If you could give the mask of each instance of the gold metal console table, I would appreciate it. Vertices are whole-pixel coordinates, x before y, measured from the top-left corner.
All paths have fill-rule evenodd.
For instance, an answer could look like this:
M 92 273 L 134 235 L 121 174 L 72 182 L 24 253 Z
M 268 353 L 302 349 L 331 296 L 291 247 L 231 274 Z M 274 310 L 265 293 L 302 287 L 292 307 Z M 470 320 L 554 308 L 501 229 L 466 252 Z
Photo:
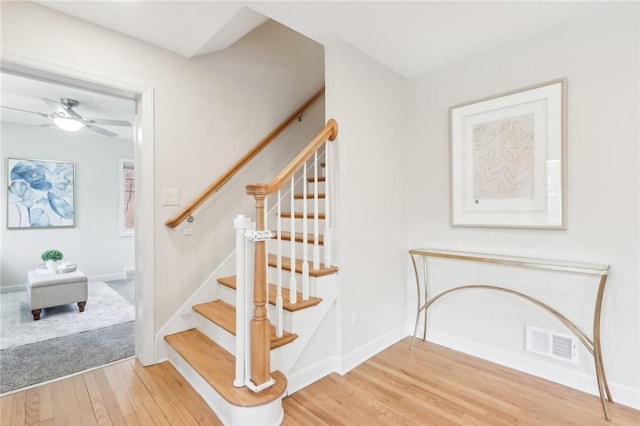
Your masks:
M 606 265 L 580 263 L 488 254 L 422 248 L 409 251 L 414 269 L 418 294 L 418 306 L 413 337 L 410 348 L 412 350 L 415 342 L 420 316 L 424 310 L 424 331 L 422 340 L 426 341 L 427 317 L 427 309 L 436 301 L 447 294 L 464 289 L 485 289 L 503 292 L 522 298 L 534 304 L 552 315 L 568 328 L 584 345 L 594 357 L 596 375 L 600 398 L 606 419 L 610 420 L 607 402 L 614 403 L 606 379 L 602 358 L 600 332 L 601 307 L 608 273 L 610 266 Z M 595 302 L 593 321 L 593 341 L 570 320 L 550 306 L 534 298 L 520 292 L 502 287 L 490 285 L 464 285 L 449 289 L 429 298 L 428 291 L 428 275 L 427 260 L 430 257 L 453 259 L 550 270 L 594 275 L 600 277 L 599 285 Z M 424 303 L 422 303 L 421 283 L 417 259 L 422 259 L 422 281 L 424 285 Z

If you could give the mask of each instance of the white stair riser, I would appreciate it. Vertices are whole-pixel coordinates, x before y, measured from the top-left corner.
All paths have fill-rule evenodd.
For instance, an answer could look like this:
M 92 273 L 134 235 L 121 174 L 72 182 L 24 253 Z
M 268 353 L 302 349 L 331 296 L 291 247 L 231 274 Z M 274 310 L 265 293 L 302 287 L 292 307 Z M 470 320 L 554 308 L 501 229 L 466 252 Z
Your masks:
M 293 321 L 293 317 L 295 314 L 287 310 L 283 310 L 283 330 L 291 332 Z M 268 310 L 268 316 L 272 324 L 276 326 L 277 320 L 277 311 L 274 304 L 267 304 Z
M 219 284 L 220 286 L 219 293 L 220 299 L 229 304 L 236 307 L 236 294 L 235 290 L 226 286 Z M 292 323 L 292 318 L 291 320 L 292 313 L 286 310 L 283 311 L 284 329 L 289 331 Z M 273 306 L 271 303 L 267 304 L 268 310 L 268 314 L 272 324 L 275 324 L 275 320 L 277 313 L 274 305 Z
M 301 212 L 302 214 L 304 207 L 305 199 L 294 199 L 294 211 Z M 314 209 L 315 199 L 313 198 L 307 198 L 306 200 L 307 208 L 307 212 L 310 214 L 316 210 Z M 325 203 L 323 198 L 318 198 L 318 213 L 325 213 Z M 286 210 L 289 211 L 290 209 L 290 203 L 287 202 L 286 206 Z
M 197 329 L 226 350 L 232 354 L 235 354 L 235 336 L 213 322 L 194 311 L 194 317 Z
M 307 219 L 298 218 L 294 218 L 295 224 L 295 232 L 303 232 L 303 221 L 307 220 L 307 230 L 309 234 L 314 234 L 314 218 L 312 217 Z M 291 218 L 283 218 L 282 225 L 282 231 L 290 231 L 290 223 Z M 319 216 L 318 221 L 318 231 L 321 236 L 324 230 L 325 224 L 325 220 Z M 277 224 L 274 219 L 269 218 L 268 227 L 272 232 L 276 232 Z
M 316 190 L 316 186 L 314 182 L 308 182 L 307 185 L 307 192 L 310 193 L 314 193 Z M 327 183 L 323 181 L 319 181 L 317 185 L 318 192 L 320 193 L 324 193 L 325 191 L 325 183 Z
M 269 283 L 273 284 L 277 284 L 278 275 L 277 268 L 273 267 L 269 267 L 267 271 L 267 275 Z M 291 279 L 292 272 L 282 269 L 282 288 L 289 288 Z M 302 274 L 293 273 L 296 279 L 297 291 L 302 293 Z M 314 290 L 315 286 L 314 277 L 311 276 L 309 277 L 310 293 L 311 296 L 315 296 Z M 312 261 L 310 261 L 310 268 L 312 268 Z
M 233 306 L 236 306 L 236 292 L 235 290 L 224 285 L 218 283 L 219 289 L 218 291 L 219 299 Z
M 281 255 L 285 257 L 291 257 L 291 241 L 283 240 L 281 243 Z M 296 242 L 294 243 L 295 249 L 295 258 L 300 260 L 304 259 L 304 249 L 305 245 L 302 243 Z M 270 241 L 267 249 L 269 254 L 277 254 L 278 246 L 278 242 L 277 238 Z M 313 261 L 314 252 L 315 248 L 313 244 L 307 244 L 307 258 L 310 263 L 314 262 Z M 324 263 L 324 245 L 318 245 L 320 257 L 320 262 Z

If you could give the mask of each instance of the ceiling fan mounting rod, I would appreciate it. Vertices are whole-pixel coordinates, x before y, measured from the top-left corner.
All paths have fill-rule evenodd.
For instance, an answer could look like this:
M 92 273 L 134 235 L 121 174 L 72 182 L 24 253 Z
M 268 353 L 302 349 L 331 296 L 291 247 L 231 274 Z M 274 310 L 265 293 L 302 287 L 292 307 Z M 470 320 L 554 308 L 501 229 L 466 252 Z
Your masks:
M 80 104 L 79 103 L 77 100 L 69 98 L 61 98 L 61 104 L 65 106 L 71 108 L 76 107 Z

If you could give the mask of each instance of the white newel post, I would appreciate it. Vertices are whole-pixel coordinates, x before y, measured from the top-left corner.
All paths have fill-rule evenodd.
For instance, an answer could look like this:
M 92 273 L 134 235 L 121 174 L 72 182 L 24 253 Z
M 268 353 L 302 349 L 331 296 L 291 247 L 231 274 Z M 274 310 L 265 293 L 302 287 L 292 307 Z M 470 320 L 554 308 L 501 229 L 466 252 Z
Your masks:
M 234 220 L 234 227 L 236 231 L 236 262 L 235 266 L 236 280 L 236 356 L 234 387 L 245 387 L 251 376 L 250 322 L 253 304 L 253 275 L 254 244 L 250 237 L 251 233 L 255 230 L 255 223 L 242 215 L 238 215 Z

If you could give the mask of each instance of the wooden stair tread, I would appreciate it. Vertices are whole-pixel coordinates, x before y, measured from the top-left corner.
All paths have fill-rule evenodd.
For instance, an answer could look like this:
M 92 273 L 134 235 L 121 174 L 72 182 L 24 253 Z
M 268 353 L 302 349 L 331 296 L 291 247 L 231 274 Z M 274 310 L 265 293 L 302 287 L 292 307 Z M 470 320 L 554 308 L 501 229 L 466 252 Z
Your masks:
M 295 193 L 294 195 L 294 199 L 305 199 L 305 194 L 303 193 Z M 310 200 L 315 199 L 315 193 L 307 193 L 306 195 L 306 199 Z M 327 194 L 323 193 L 318 193 L 318 199 L 325 199 Z
M 338 267 L 332 266 L 326 267 L 323 263 L 319 264 L 320 268 L 316 269 L 311 269 L 313 265 L 313 261 L 309 261 L 309 275 L 314 277 L 318 277 L 332 274 L 338 271 Z M 288 257 L 282 256 L 282 269 L 286 270 L 291 271 L 291 259 Z M 277 255 L 273 254 L 268 254 L 268 266 L 273 267 L 277 267 Z M 302 272 L 302 265 L 303 261 L 300 259 L 295 259 L 295 272 L 301 274 Z
M 291 241 L 291 233 L 287 231 L 281 231 L 281 239 L 284 241 Z M 315 238 L 314 234 L 307 234 L 307 244 L 315 244 Z M 295 233 L 295 241 L 301 243 L 303 242 L 303 233 Z M 319 235 L 318 242 L 319 245 L 324 245 L 324 240 L 323 235 Z M 276 237 L 277 240 L 277 234 Z
M 282 212 L 281 211 L 280 216 L 284 218 L 291 218 L 293 213 L 289 212 Z M 305 218 L 303 212 L 294 212 L 294 218 L 299 219 Z M 318 213 L 318 217 L 320 221 L 325 219 L 325 214 L 323 213 Z M 307 213 L 306 219 L 314 219 L 314 213 Z
M 236 312 L 235 307 L 221 300 L 216 300 L 216 301 L 199 304 L 192 307 L 192 309 L 210 321 L 218 325 L 231 334 L 236 335 Z
M 326 181 L 326 177 L 324 176 L 318 176 L 317 182 L 324 182 Z M 316 179 L 312 176 L 313 177 L 308 177 L 307 180 L 308 182 L 312 183 L 316 181 Z
M 165 336 L 165 341 L 174 348 L 189 365 L 214 389 L 228 402 L 236 406 L 249 407 L 267 404 L 281 397 L 285 390 L 287 385 L 286 377 L 279 371 L 272 372 L 271 376 L 275 381 L 275 385 L 257 394 L 245 387 L 237 388 L 233 386 L 235 375 L 235 357 L 195 328 L 187 331 Z
M 221 327 L 233 335 L 236 336 L 236 311 L 235 307 L 221 300 L 215 300 L 215 301 L 194 305 L 193 310 Z M 283 336 L 278 338 L 275 332 L 275 327 L 271 324 L 271 349 L 275 349 L 295 340 L 298 336 L 283 330 Z
M 282 288 L 283 308 L 288 311 L 293 312 L 319 304 L 323 299 L 316 297 L 311 297 L 307 300 L 302 300 L 302 294 L 298 291 L 298 302 L 293 304 L 289 303 L 290 291 L 286 288 Z M 236 276 L 231 276 L 227 277 L 218 278 L 219 283 L 235 290 L 236 288 Z M 277 288 L 276 284 L 269 284 L 269 302 L 272 306 L 276 304 Z

